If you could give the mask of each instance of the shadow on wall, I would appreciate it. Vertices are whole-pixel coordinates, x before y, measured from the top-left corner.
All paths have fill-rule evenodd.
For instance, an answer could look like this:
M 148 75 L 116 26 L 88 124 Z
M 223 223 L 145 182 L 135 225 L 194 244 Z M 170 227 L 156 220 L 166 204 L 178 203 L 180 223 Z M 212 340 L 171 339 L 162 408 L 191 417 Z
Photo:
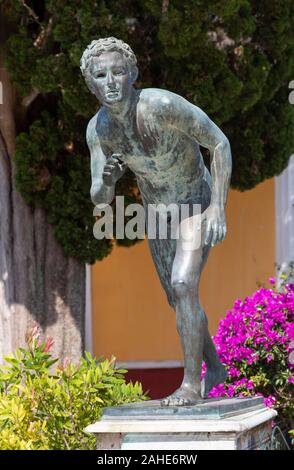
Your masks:
M 54 344 L 53 353 L 60 357 L 71 356 L 75 361 L 83 350 L 84 332 L 85 274 L 85 266 L 73 259 L 68 259 L 55 239 L 52 228 L 47 219 L 45 212 L 39 208 L 34 208 L 25 203 L 13 186 L 13 169 L 2 138 L 0 133 L 0 289 L 0 356 L 8 353 L 24 343 L 25 332 L 34 320 L 41 326 L 44 332 L 54 338 Z

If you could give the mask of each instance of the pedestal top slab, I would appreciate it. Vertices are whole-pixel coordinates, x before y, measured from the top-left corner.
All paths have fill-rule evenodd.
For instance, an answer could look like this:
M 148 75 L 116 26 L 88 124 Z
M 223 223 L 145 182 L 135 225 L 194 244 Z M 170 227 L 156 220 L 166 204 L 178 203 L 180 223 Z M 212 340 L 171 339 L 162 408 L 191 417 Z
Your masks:
M 135 403 L 114 407 L 104 409 L 101 420 L 113 420 L 117 419 L 122 420 L 139 420 L 153 420 L 178 419 L 182 420 L 199 419 L 203 420 L 216 419 L 222 419 L 265 408 L 262 397 L 246 398 L 215 398 L 199 400 L 198 403 L 192 406 L 162 406 L 160 400 L 153 400 Z
M 277 411 L 263 407 L 256 410 L 239 414 L 221 419 L 203 419 L 198 417 L 190 419 L 180 418 L 174 419 L 173 415 L 164 419 L 152 419 L 151 417 L 143 419 L 136 417 L 132 419 L 112 418 L 110 417 L 106 419 L 102 417 L 101 420 L 86 427 L 85 431 L 96 434 L 111 433 L 121 433 L 123 434 L 130 433 L 212 433 L 216 434 L 223 433 L 230 433 L 237 434 L 250 431 L 252 429 L 264 424 L 273 419 L 277 416 Z

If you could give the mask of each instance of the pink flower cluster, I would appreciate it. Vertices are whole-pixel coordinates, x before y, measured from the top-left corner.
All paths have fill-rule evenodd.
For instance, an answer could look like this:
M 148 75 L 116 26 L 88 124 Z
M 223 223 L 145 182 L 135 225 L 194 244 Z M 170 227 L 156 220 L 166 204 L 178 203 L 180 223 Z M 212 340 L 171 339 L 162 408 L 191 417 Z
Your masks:
M 294 365 L 290 359 L 291 352 L 294 348 L 294 284 L 285 284 L 281 290 L 262 288 L 243 301 L 237 299 L 232 310 L 228 312 L 226 318 L 221 321 L 214 340 L 221 362 L 227 367 L 228 379 L 225 385 L 218 385 L 211 390 L 210 397 L 229 396 L 247 396 L 260 395 L 265 396 L 265 405 L 272 406 L 277 402 L 273 394 L 269 393 L 271 389 L 271 380 L 277 380 L 280 374 L 288 375 L 286 381 L 289 386 L 294 383 L 294 379 L 290 372 Z M 269 284 L 274 285 L 272 277 Z M 204 365 L 202 376 L 205 372 Z

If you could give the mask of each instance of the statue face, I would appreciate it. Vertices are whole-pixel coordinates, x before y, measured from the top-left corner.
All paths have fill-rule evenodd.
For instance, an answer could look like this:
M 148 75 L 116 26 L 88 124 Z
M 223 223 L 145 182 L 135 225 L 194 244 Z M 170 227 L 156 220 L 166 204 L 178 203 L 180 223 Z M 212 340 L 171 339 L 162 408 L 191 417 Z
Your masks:
M 92 69 L 91 73 L 92 77 L 92 85 L 96 96 L 102 104 L 113 105 L 122 101 L 127 97 L 131 90 L 133 82 L 130 70 L 126 59 L 123 55 L 116 51 L 103 53 L 99 56 L 92 59 Z

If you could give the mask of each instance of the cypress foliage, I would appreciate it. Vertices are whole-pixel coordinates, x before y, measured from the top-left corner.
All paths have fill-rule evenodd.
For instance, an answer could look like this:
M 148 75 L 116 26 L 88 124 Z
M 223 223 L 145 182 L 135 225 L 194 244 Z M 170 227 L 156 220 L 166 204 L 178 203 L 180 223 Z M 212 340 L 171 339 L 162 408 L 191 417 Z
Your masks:
M 250 189 L 265 179 L 278 174 L 286 167 L 290 155 L 294 148 L 294 108 L 288 101 L 288 84 L 294 77 L 294 5 L 292 0 L 226 0 L 171 0 L 162 2 L 157 0 L 52 0 L 26 1 L 0 0 L 1 9 L 14 27 L 7 44 L 8 52 L 7 65 L 19 96 L 23 97 L 37 89 L 38 96 L 31 105 L 26 122 L 20 122 L 15 158 L 17 187 L 27 202 L 42 206 L 47 210 L 57 238 L 67 254 L 89 264 L 108 255 L 112 247 L 112 241 L 97 241 L 92 236 L 93 218 L 89 194 L 90 182 L 89 155 L 85 140 L 86 124 L 99 105 L 89 92 L 79 70 L 79 60 L 84 49 L 93 38 L 115 36 L 129 43 L 138 57 L 140 74 L 137 87 L 158 87 L 176 92 L 202 108 L 226 133 L 231 143 L 233 158 L 232 187 L 242 190 Z M 119 193 L 127 196 L 130 201 L 137 201 L 136 183 L 129 171 L 119 184 Z

